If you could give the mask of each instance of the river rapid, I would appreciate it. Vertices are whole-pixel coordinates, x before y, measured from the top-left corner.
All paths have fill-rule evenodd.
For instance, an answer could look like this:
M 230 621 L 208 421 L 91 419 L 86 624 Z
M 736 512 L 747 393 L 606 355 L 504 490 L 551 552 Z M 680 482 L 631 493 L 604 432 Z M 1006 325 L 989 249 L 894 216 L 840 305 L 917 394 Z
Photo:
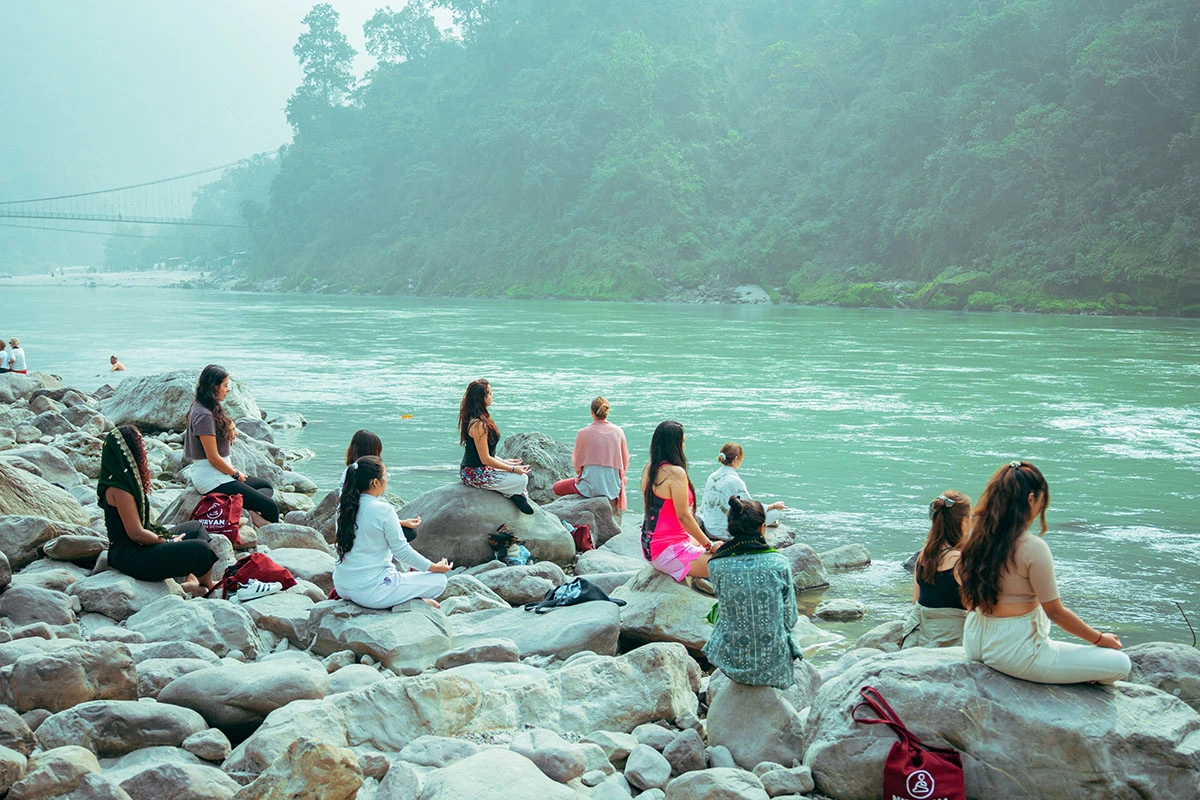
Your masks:
M 993 470 L 1016 457 L 1036 462 L 1050 481 L 1049 534 L 1064 602 L 1094 625 L 1118 632 L 1126 644 L 1152 640 L 1192 641 L 1175 600 L 1200 624 L 1200 323 L 1192 320 L 979 314 L 761 306 L 716 306 L 218 293 L 176 289 L 9 286 L 3 293 L 0 335 L 20 337 L 32 370 L 47 371 L 87 390 L 127 377 L 217 362 L 244 378 L 268 415 L 299 411 L 310 425 L 277 438 L 315 451 L 315 459 L 295 466 L 325 489 L 333 487 L 352 431 L 366 427 L 382 435 L 394 491 L 407 499 L 458 477 L 457 407 L 467 381 L 486 376 L 494 385 L 493 413 L 504 434 L 538 430 L 566 443 L 589 421 L 588 404 L 597 393 L 607 396 L 631 446 L 633 480 L 645 464 L 650 436 L 657 422 L 671 417 L 685 424 L 691 478 L 701 488 L 722 443 L 734 439 L 747 450 L 741 474 L 758 499 L 786 501 L 785 521 L 817 552 L 855 541 L 867 546 L 875 561 L 864 570 L 834 574 L 828 597 L 857 597 L 871 609 L 862 623 L 826 626 L 852 636 L 903 613 L 911 598 L 911 579 L 899 564 L 924 542 L 927 503 L 948 487 L 977 497 Z M 130 371 L 107 373 L 108 357 L 115 352 Z M 641 509 L 634 489 L 630 515 Z

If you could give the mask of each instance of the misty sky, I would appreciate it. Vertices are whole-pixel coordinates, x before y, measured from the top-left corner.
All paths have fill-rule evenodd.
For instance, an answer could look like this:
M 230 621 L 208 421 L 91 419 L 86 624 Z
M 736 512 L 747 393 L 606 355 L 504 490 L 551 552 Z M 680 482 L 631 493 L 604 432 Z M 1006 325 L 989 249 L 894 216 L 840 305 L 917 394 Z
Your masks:
M 155 179 L 232 161 L 255 152 L 277 147 L 291 138 L 282 108 L 302 77 L 292 50 L 312 2 L 295 0 L 53 0 L 1 0 L 0 11 L 0 200 L 91 190 Z M 342 17 L 342 29 L 358 51 L 362 51 L 362 23 L 388 0 L 333 0 Z M 365 55 L 358 62 L 360 73 L 371 66 Z

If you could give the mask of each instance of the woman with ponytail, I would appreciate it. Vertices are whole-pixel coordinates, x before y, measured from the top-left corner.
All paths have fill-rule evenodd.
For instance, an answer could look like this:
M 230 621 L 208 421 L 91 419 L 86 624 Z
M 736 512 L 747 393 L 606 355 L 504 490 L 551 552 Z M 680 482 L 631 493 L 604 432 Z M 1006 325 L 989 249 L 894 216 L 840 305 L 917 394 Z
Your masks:
M 960 549 L 971 519 L 971 498 L 957 490 L 947 490 L 931 502 L 928 511 L 931 524 L 924 547 L 919 554 L 914 570 L 913 607 L 905 624 L 901 645 L 905 648 L 921 646 L 940 647 L 960 645 L 966 613 L 954 574 L 954 568 L 960 557 Z
M 718 602 L 714 631 L 702 650 L 709 661 L 736 682 L 749 685 L 773 686 L 784 690 L 794 683 L 794 659 L 803 657 L 790 632 L 799 619 L 789 561 L 766 543 L 765 536 L 766 511 L 760 502 L 735 496 L 728 497 L 729 508 L 727 526 L 731 538 L 714 553 L 708 563 L 709 576 Z
M 192 463 L 191 478 L 194 488 L 201 494 L 216 493 L 242 496 L 244 506 L 256 526 L 279 522 L 280 512 L 273 498 L 273 487 L 264 479 L 247 475 L 234 467 L 230 460 L 231 446 L 237 435 L 237 429 L 221 403 L 231 390 L 228 373 L 219 365 L 211 364 L 204 368 L 197 382 L 195 399 L 188 412 L 184 441 L 184 463 Z
M 586 497 L 606 497 L 617 511 L 623 511 L 627 506 L 625 490 L 627 472 L 630 460 L 626 438 L 621 428 L 608 421 L 610 407 L 606 398 L 600 396 L 593 400 L 591 406 L 592 423 L 578 431 L 572 456 L 576 476 L 555 482 L 552 489 L 556 496 L 576 494 Z
M 719 545 L 710 539 L 696 520 L 694 490 L 687 472 L 687 462 L 684 452 L 684 430 L 682 424 L 668 419 L 657 426 L 651 439 L 650 460 L 642 475 L 641 485 L 645 510 L 641 532 L 641 543 L 644 557 L 657 569 L 669 575 L 679 583 L 690 577 L 708 577 L 708 559 Z
M 515 504 L 522 513 L 531 515 L 536 513 L 527 496 L 530 467 L 521 463 L 520 459 L 501 460 L 494 455 L 500 438 L 500 433 L 489 412 L 493 397 L 490 385 L 486 379 L 478 379 L 469 384 L 461 401 L 458 419 L 460 434 L 460 444 L 464 446 L 464 455 L 460 465 L 460 477 L 464 485 L 498 492 Z
M 348 467 L 342 486 L 336 526 L 336 549 L 338 557 L 332 575 L 334 586 L 339 596 L 366 608 L 385 609 L 418 597 L 435 607 L 440 607 L 434 599 L 446 589 L 446 573 L 454 567 L 444 558 L 435 564 L 411 547 L 402 532 L 401 523 L 394 508 L 382 498 L 387 486 L 387 469 L 378 456 L 363 456 Z M 400 572 L 394 567 L 393 558 L 419 571 Z M 415 528 L 421 523 L 419 517 L 403 521 L 404 525 Z
M 738 473 L 745 456 L 743 448 L 737 442 L 727 442 L 722 447 L 717 457 L 720 467 L 708 476 L 700 505 L 700 515 L 708 532 L 713 538 L 721 540 L 729 538 L 727 527 L 727 516 L 730 508 L 728 498 L 735 495 L 746 500 L 752 499 L 745 483 Z M 765 506 L 767 526 L 778 525 L 781 510 L 787 507 L 781 500 Z
M 1045 511 L 1049 501 L 1049 486 L 1039 469 L 1026 461 L 1014 461 L 1000 468 L 991 478 L 976 507 L 970 536 L 963 547 L 956 573 L 968 612 L 962 640 L 967 656 L 1005 674 L 1038 683 L 1059 684 L 1086 682 L 1110 684 L 1127 676 L 1132 665 L 1117 636 L 1091 627 L 1065 606 L 1059 596 L 1052 555 L 1045 541 L 1027 530 L 1035 518 L 1040 519 L 1041 535 L 1046 532 Z M 1061 643 L 1049 638 L 1050 621 L 1087 644 Z

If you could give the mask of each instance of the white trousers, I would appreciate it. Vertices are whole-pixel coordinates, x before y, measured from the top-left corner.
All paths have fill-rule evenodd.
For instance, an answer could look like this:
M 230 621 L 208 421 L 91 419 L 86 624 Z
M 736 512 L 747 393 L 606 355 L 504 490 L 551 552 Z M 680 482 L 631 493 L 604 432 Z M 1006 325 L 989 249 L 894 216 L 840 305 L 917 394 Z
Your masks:
M 416 598 L 436 598 L 444 592 L 447 584 L 447 579 L 444 573 L 423 572 L 417 571 L 401 573 L 393 569 L 375 586 L 364 590 L 345 591 L 338 588 L 339 596 L 366 608 L 375 609 L 385 609 Z
M 1050 621 L 1040 606 L 1033 611 L 1019 617 L 997 618 L 974 611 L 969 612 L 964 623 L 963 644 L 967 657 L 1013 677 L 1044 684 L 1067 684 L 1085 682 L 1110 684 L 1127 676 L 1131 668 L 1130 658 L 1122 651 L 1090 645 L 1061 642 L 1049 639 Z
M 460 476 L 463 483 L 468 486 L 495 491 L 505 496 L 518 495 L 523 495 L 527 493 L 529 476 L 523 473 L 495 469 L 491 467 L 486 466 L 475 468 L 460 468 Z

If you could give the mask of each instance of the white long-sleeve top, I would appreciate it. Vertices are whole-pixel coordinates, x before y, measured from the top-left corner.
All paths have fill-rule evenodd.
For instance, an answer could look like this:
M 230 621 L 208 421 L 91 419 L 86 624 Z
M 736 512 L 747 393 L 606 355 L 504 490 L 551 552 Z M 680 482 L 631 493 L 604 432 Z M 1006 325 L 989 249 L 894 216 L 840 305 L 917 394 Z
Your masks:
M 396 511 L 387 501 L 365 493 L 360 499 L 353 547 L 336 564 L 332 574 L 334 585 L 339 593 L 371 590 L 378 586 L 393 570 L 393 558 L 408 566 L 427 572 L 432 563 L 413 548 L 405 538 Z

